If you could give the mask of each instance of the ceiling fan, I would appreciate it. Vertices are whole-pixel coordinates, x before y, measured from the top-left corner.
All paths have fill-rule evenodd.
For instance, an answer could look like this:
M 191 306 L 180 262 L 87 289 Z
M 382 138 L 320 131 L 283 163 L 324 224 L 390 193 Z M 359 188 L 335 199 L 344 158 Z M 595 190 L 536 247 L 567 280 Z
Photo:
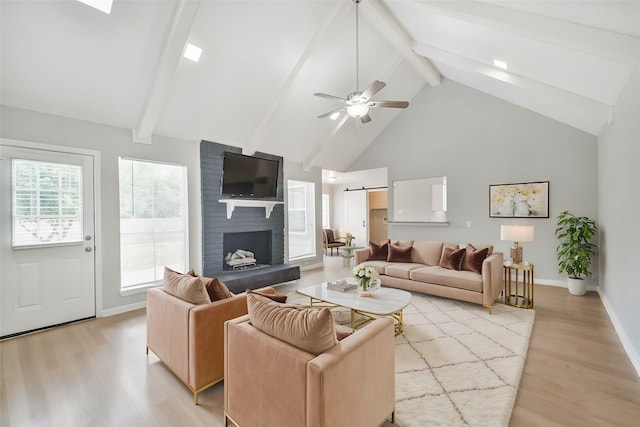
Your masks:
M 371 121 L 369 113 L 369 108 L 408 108 L 409 102 L 405 101 L 378 101 L 372 100 L 372 97 L 386 86 L 386 83 L 375 80 L 362 92 L 359 91 L 359 31 L 358 6 L 361 0 L 353 0 L 356 5 L 355 15 L 356 17 L 356 91 L 351 93 L 345 98 L 322 93 L 314 93 L 315 96 L 321 97 L 341 102 L 346 105 L 340 108 L 318 116 L 318 118 L 330 117 L 334 119 L 337 118 L 341 111 L 346 111 L 352 117 L 359 118 L 362 123 L 367 123 Z

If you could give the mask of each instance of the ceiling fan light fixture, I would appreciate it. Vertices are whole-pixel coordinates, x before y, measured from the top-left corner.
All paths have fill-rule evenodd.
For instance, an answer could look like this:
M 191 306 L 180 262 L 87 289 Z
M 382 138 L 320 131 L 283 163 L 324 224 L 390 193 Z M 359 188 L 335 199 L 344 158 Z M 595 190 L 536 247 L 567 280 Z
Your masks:
M 369 110 L 369 107 L 365 104 L 354 104 L 356 105 L 352 105 L 347 108 L 347 112 L 351 117 L 358 118 L 363 116 L 367 114 Z
M 333 113 L 329 116 L 330 119 L 335 121 L 338 117 L 339 117 L 340 113 L 341 112 L 337 111 Z

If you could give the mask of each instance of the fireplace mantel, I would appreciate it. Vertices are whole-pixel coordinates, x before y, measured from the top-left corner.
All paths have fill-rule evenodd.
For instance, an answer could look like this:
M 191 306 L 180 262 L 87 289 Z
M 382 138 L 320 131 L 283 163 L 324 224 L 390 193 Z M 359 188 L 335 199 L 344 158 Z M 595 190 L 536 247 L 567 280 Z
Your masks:
M 222 203 L 226 203 L 227 207 L 227 218 L 230 219 L 235 208 L 238 207 L 264 207 L 265 211 L 265 217 L 269 218 L 273 209 L 275 205 L 284 203 L 284 202 L 277 201 L 255 200 L 239 199 L 220 199 L 219 202 Z

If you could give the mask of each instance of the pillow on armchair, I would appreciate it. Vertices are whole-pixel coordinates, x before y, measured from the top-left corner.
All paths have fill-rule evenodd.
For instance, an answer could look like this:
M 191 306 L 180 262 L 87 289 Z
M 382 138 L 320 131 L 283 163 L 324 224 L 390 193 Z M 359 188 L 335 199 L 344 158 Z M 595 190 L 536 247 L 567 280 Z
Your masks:
M 249 318 L 252 325 L 261 331 L 314 355 L 319 355 L 337 343 L 336 333 L 331 312 L 328 308 L 316 309 L 278 303 L 268 298 L 255 293 L 247 293 L 247 302 Z

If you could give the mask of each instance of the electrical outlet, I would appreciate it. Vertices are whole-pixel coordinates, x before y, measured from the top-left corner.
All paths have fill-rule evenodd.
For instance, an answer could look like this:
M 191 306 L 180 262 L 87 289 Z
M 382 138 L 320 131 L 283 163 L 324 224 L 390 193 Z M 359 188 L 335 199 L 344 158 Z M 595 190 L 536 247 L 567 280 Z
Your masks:
M 472 225 L 471 221 L 467 221 L 466 223 L 466 227 L 469 228 L 473 227 L 472 226 Z

